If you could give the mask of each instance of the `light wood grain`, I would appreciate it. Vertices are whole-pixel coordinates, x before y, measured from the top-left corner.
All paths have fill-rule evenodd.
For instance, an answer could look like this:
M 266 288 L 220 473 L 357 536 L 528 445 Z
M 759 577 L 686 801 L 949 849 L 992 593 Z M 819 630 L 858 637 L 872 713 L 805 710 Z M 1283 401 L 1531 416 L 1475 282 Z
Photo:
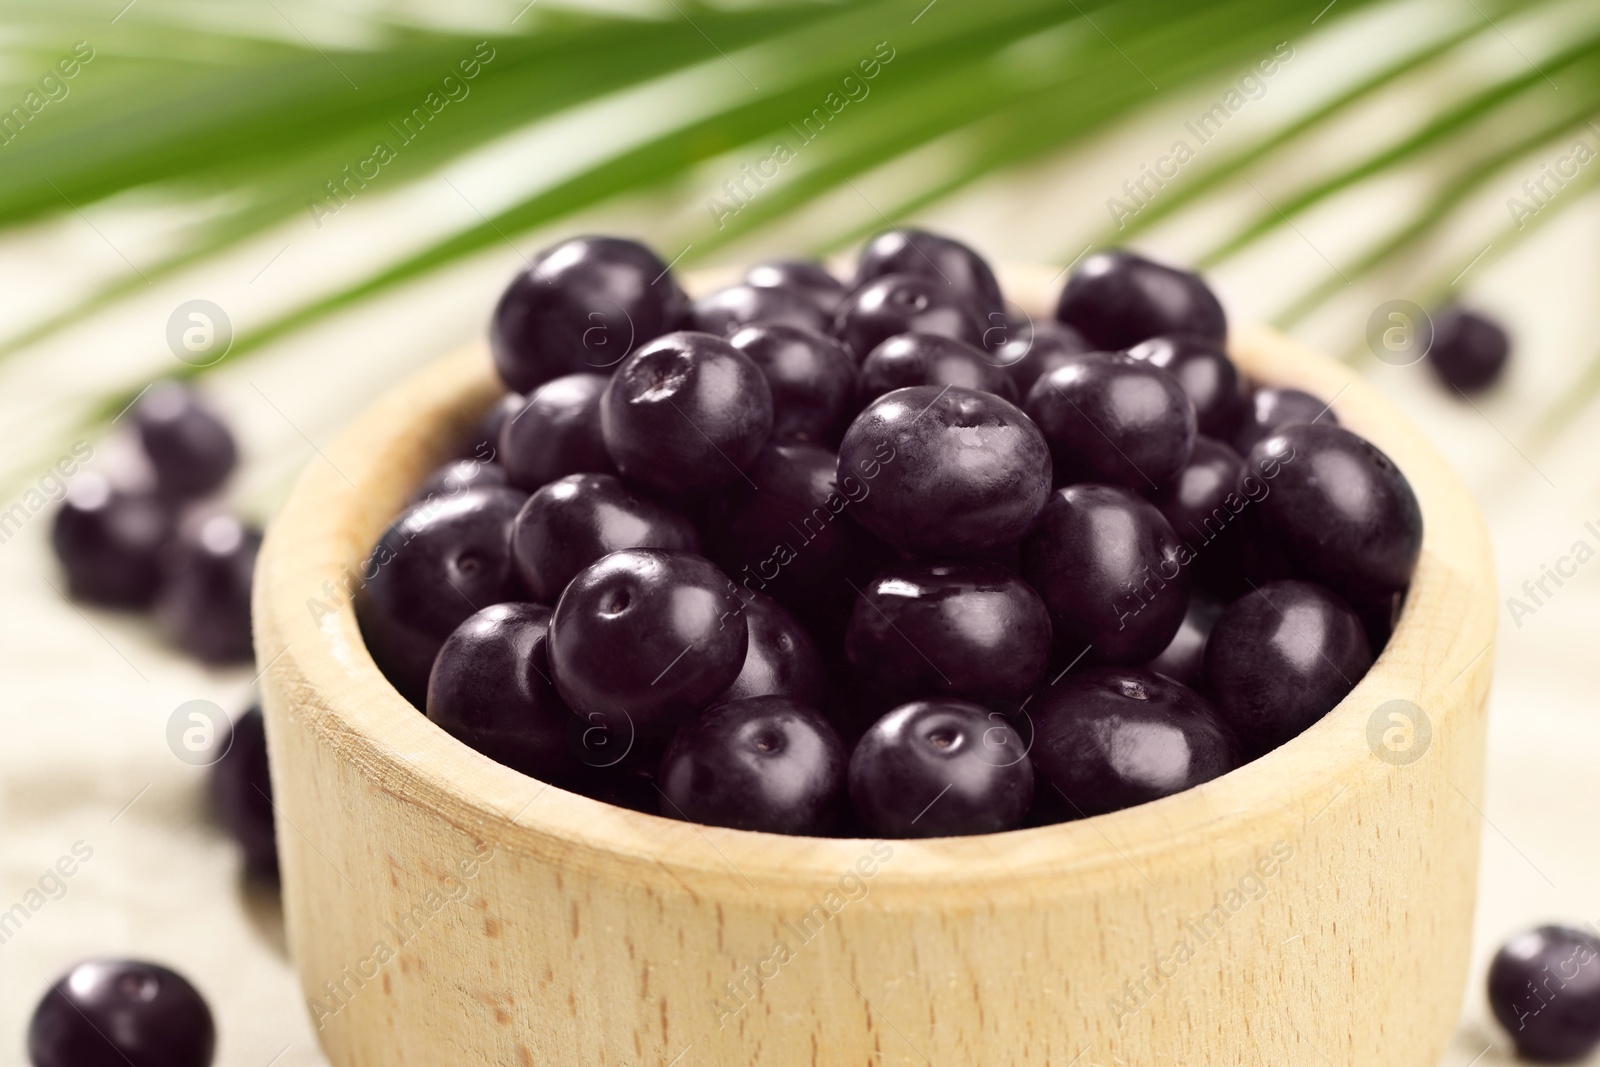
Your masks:
M 1348 371 L 1260 327 L 1236 327 L 1233 353 L 1250 376 L 1327 396 L 1342 422 L 1382 446 L 1407 473 L 1423 505 L 1426 544 L 1402 621 L 1380 660 L 1337 709 L 1299 738 L 1247 767 L 1185 794 L 1092 820 L 985 837 L 890 843 L 787 838 L 685 824 L 626 811 L 535 782 L 474 753 L 431 725 L 387 686 L 364 651 L 349 607 L 318 615 L 307 604 L 358 563 L 422 475 L 449 452 L 497 391 L 484 352 L 472 351 L 445 360 L 383 396 L 305 476 L 270 531 L 256 578 L 256 623 L 276 791 L 291 946 L 329 1058 L 337 1067 L 459 1064 L 944 1065 L 1369 1064 L 1402 1067 L 1438 1062 L 1456 1019 L 1468 957 L 1477 858 L 1484 722 L 1495 614 L 1492 571 L 1480 518 L 1453 473 L 1396 409 Z M 1432 721 L 1431 747 L 1409 766 L 1379 760 L 1368 747 L 1368 719 L 1393 698 L 1418 704 Z M 1045 307 L 1046 272 L 1013 271 L 1003 280 L 1027 307 Z

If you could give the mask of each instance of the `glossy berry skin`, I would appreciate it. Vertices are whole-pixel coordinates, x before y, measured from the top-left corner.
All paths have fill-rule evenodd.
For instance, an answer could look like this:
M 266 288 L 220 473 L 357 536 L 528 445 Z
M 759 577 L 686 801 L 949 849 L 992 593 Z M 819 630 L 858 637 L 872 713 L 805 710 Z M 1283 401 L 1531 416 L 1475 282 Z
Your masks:
M 1234 730 L 1252 759 L 1295 737 L 1332 710 L 1364 675 L 1374 659 L 1359 618 L 1346 602 L 1321 586 L 1306 582 L 1287 580 L 1265 584 L 1231 604 L 1215 623 L 1208 642 L 1205 668 L 1206 686 L 1223 718 Z
M 865 404 L 895 389 L 917 386 L 957 386 L 967 389 L 992 393 L 1014 403 L 1017 398 L 1014 382 L 1001 367 L 994 365 L 983 351 L 957 339 L 931 334 L 906 333 L 889 338 L 875 348 L 861 365 L 860 402 Z
M 1390 458 L 1366 440 L 1334 424 L 1302 423 L 1284 426 L 1257 444 L 1246 459 L 1247 467 L 1270 478 L 1271 492 L 1256 504 L 1249 537 L 1261 539 L 1287 558 L 1295 573 L 1321 583 L 1355 603 L 1381 602 L 1407 587 L 1420 554 L 1423 533 L 1420 507 L 1407 479 Z
M 892 706 L 920 697 L 953 696 L 993 705 L 1020 702 L 1043 675 L 1052 642 L 1049 613 L 1037 593 L 1014 573 L 993 562 L 903 563 L 884 571 L 862 589 L 851 616 L 845 639 L 845 655 L 859 684 L 881 705 Z
M 498 439 L 498 458 L 511 485 L 530 493 L 563 476 L 580 473 L 615 473 L 615 466 L 606 448 L 601 429 L 600 405 L 609 377 L 600 374 L 584 373 L 557 377 L 534 390 L 521 407 L 505 421 Z
M 1091 345 L 1073 329 L 1052 320 L 1038 320 L 1007 341 L 995 354 L 994 361 L 1011 376 L 1019 397 L 1025 398 L 1033 385 L 1040 377 L 1069 362 L 1095 354 Z
M 1160 264 L 1124 249 L 1092 254 L 1070 275 L 1057 304 L 1056 318 L 1085 336 L 1095 347 L 1109 351 L 1124 350 L 1158 335 L 1189 334 L 1221 341 L 1227 337 L 1226 316 L 1217 298 L 1197 275 Z
M 560 596 L 551 625 L 551 660 L 557 692 L 579 716 L 625 714 L 638 737 L 666 737 L 737 678 L 746 657 L 749 636 L 739 601 L 727 577 L 708 560 L 687 552 L 631 548 L 608 555 L 580 573 Z
M 1249 402 L 1243 380 L 1220 342 L 1213 339 L 1180 335 L 1155 337 L 1134 346 L 1128 353 L 1129 357 L 1145 360 L 1171 374 L 1185 391 L 1195 407 L 1198 433 L 1222 440 L 1230 440 L 1236 432 Z
M 871 480 L 871 491 L 850 511 L 853 518 L 884 541 L 910 553 L 928 555 L 975 553 L 1021 540 L 1044 505 L 1051 486 L 1051 454 L 1038 428 L 1015 406 L 993 394 L 956 387 L 928 385 L 896 390 L 875 400 L 855 419 L 842 441 L 839 454 L 839 477 L 855 472 Z
M 1445 385 L 1470 395 L 1485 391 L 1497 382 L 1504 372 L 1510 355 L 1510 340 L 1503 327 L 1486 317 L 1454 306 L 1433 317 L 1432 343 L 1427 353 L 1428 365 Z
M 153 599 L 161 582 L 160 551 L 172 536 L 173 520 L 167 505 L 152 495 L 118 490 L 101 474 L 83 471 L 72 480 L 51 528 L 51 545 L 66 577 L 66 592 L 75 599 L 99 605 L 135 608 L 147 606 Z
M 233 721 L 229 743 L 223 755 L 211 768 L 210 789 L 213 807 L 218 819 L 239 845 L 244 855 L 246 871 L 253 877 L 272 882 L 279 880 L 279 865 L 275 836 L 275 819 L 263 717 L 258 705 Z
M 509 392 L 502 395 L 483 416 L 469 438 L 468 445 L 463 451 L 465 455 L 498 462 L 501 433 L 506 423 L 522 409 L 527 400 L 522 393 Z
M 542 252 L 530 267 L 512 280 L 493 313 L 490 332 L 491 349 L 499 375 L 511 390 L 525 393 L 553 378 L 579 372 L 610 372 L 633 350 L 678 326 L 688 311 L 688 302 L 662 261 L 639 242 L 611 237 L 579 237 L 558 244 Z
M 1116 485 L 1139 491 L 1155 490 L 1170 481 L 1187 461 L 1197 432 L 1193 405 L 1176 378 L 1152 364 L 1122 355 L 1109 355 L 1101 358 L 1073 361 L 1038 379 L 1028 394 L 1025 409 L 1049 443 L 1057 479 L 1062 484 L 1089 482 Z
M 135 407 L 135 423 L 139 441 L 154 470 L 159 494 L 175 499 L 188 499 L 207 495 L 219 489 L 237 465 L 237 446 L 226 424 L 187 386 L 171 381 L 152 385 Z
M 1247 469 L 1244 459 L 1226 445 L 1205 436 L 1198 436 L 1187 462 L 1165 486 L 1146 495 L 1167 520 L 1192 557 L 1192 568 L 1197 582 L 1221 593 L 1237 595 L 1244 587 L 1239 554 L 1250 511 L 1263 496 L 1271 491 L 1271 482 L 1253 474 L 1246 479 Z
M 1498 952 L 1489 967 L 1487 986 L 1489 1003 L 1497 1019 L 1510 1035 L 1521 1058 L 1537 1062 L 1565 1063 L 1583 1060 L 1600 1042 L 1600 940 L 1585 930 L 1549 925 L 1526 931 L 1510 939 Z
M 783 696 L 813 707 L 821 707 L 827 692 L 826 667 L 814 641 L 800 621 L 774 599 L 761 593 L 743 591 L 744 615 L 749 635 L 746 657 L 738 675 L 728 687 L 713 700 L 713 704 L 764 696 Z
M 424 706 L 428 679 L 436 652 L 453 630 L 476 610 L 498 603 L 525 600 L 528 595 L 514 567 L 510 545 L 512 525 L 527 497 L 516 489 L 474 489 L 449 499 L 413 506 L 390 525 L 359 569 L 355 610 L 366 646 L 380 670 L 403 696 L 420 708 Z
M 677 731 L 663 758 L 658 778 L 662 796 L 660 814 L 697 823 L 782 834 L 823 834 L 835 823 L 843 805 L 848 752 L 830 723 L 812 707 L 785 696 L 759 696 L 717 704 Z
M 964 700 L 920 700 L 900 706 L 876 721 L 857 743 L 849 763 L 849 790 L 855 814 L 871 833 L 892 838 L 957 836 L 1005 831 L 1021 825 L 1032 803 L 1035 775 L 1023 741 L 1001 715 Z
M 1210 633 L 1225 607 L 1222 602 L 1198 592 L 1193 594 L 1180 627 L 1162 653 L 1144 665 L 1145 669 L 1165 676 L 1192 688 L 1198 688 L 1203 684 L 1205 652 Z
M 184 977 L 157 964 L 128 960 L 92 960 L 78 964 L 52 986 L 36 1008 L 28 1029 L 28 1053 L 33 1067 L 209 1067 L 213 1060 L 216 1035 L 211 1013 L 204 999 Z
M 704 333 L 677 332 L 658 339 L 628 357 L 608 384 L 601 401 L 601 427 L 607 449 L 621 474 L 666 493 L 703 493 L 740 480 L 742 471 L 766 443 L 773 425 L 773 404 L 766 377 L 748 356 L 721 339 Z
M 974 346 L 982 346 L 984 326 L 978 314 L 958 292 L 938 278 L 920 274 L 886 274 L 863 283 L 848 295 L 834 315 L 833 333 L 852 353 L 857 360 L 864 360 L 870 352 L 889 337 L 911 332 L 936 334 L 956 338 Z
M 730 343 L 750 358 L 766 377 L 771 392 L 774 415 L 772 437 L 774 441 L 806 441 L 834 448 L 857 408 L 858 368 L 848 351 L 831 337 L 786 325 L 762 324 L 741 328 L 729 338 Z
M 857 286 L 888 274 L 911 274 L 927 276 L 950 288 L 976 312 L 984 326 L 1004 321 L 1005 307 L 999 284 L 987 262 L 967 245 L 950 238 L 917 229 L 890 229 L 873 237 L 861 251 L 855 280 Z
M 413 503 L 451 496 L 476 488 L 506 487 L 509 483 L 506 469 L 498 463 L 488 462 L 475 458 L 465 458 L 452 461 L 438 468 L 419 485 L 411 498 Z
M 1241 480 L 1247 469 L 1244 459 L 1230 447 L 1208 437 L 1198 436 L 1188 460 L 1175 477 L 1161 489 L 1147 495 L 1179 535 L 1196 553 L 1204 553 L 1206 545 L 1224 535 L 1233 524 L 1247 497 L 1239 492 Z
M 1234 448 L 1241 455 L 1246 455 L 1256 443 L 1282 426 L 1302 422 L 1313 422 L 1337 425 L 1339 420 L 1327 403 L 1310 394 L 1290 388 L 1264 387 L 1251 394 L 1233 441 Z
M 757 287 L 783 289 L 803 297 L 831 316 L 846 296 L 846 287 L 820 263 L 814 260 L 787 259 L 767 262 L 751 267 L 745 277 L 746 284 Z
M 569 782 L 581 765 L 569 746 L 577 720 L 555 692 L 549 658 L 550 608 L 534 603 L 502 603 L 482 609 L 465 620 L 443 643 L 430 676 L 426 705 L 426 716 L 458 740 L 502 764 L 544 781 Z
M 1069 660 L 1088 648 L 1090 661 L 1134 666 L 1154 658 L 1166 647 L 1181 624 L 1189 600 L 1189 574 L 1182 561 L 1180 541 L 1155 506 L 1119 488 L 1099 485 L 1074 485 L 1054 492 L 1023 548 L 1024 577 L 1034 586 L 1051 612 L 1056 642 Z
M 692 523 L 679 513 L 633 491 L 615 476 L 606 474 L 573 474 L 550 483 L 528 498 L 517 516 L 512 529 L 512 551 L 517 570 L 535 602 L 553 605 L 571 580 L 585 568 L 611 552 L 632 548 L 653 548 L 699 552 L 699 539 Z
M 230 515 L 212 515 L 184 528 L 163 553 L 163 581 L 155 603 L 156 618 L 175 645 L 204 662 L 218 664 L 249 661 L 253 653 L 250 602 L 252 575 L 261 540 L 260 532 Z
M 744 589 L 766 593 L 806 616 L 818 610 L 846 609 L 859 587 L 882 560 L 886 550 L 851 519 L 856 510 L 877 491 L 881 465 L 844 468 L 835 453 L 812 444 L 770 444 L 747 470 L 750 482 L 738 484 L 713 504 L 706 528 L 712 558 Z
M 1139 668 L 1102 667 L 1072 672 L 1039 693 L 1026 709 L 1035 731 L 1031 755 L 1036 771 L 1054 787 L 1042 795 L 1051 807 L 1063 800 L 1070 816 L 1090 816 L 1126 808 L 1180 792 L 1234 770 L 1241 762 L 1238 743 L 1211 706 L 1201 695 L 1179 682 Z
M 689 328 L 721 337 L 730 336 L 745 326 L 760 323 L 776 323 L 814 332 L 825 332 L 830 322 L 830 316 L 805 296 L 783 289 L 742 284 L 721 289 L 697 300 L 692 307 Z

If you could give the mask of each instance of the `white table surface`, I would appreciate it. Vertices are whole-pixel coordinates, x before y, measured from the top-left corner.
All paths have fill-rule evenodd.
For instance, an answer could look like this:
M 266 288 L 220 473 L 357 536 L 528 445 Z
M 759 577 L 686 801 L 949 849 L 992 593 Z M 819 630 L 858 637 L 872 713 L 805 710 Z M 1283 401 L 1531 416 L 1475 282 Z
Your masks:
M 204 772 L 175 760 L 164 741 L 167 718 L 181 702 L 202 697 L 237 712 L 248 698 L 251 670 L 206 671 L 164 649 L 142 620 L 70 606 L 57 595 L 44 514 L 0 550 L 0 912 L 21 899 L 80 840 L 94 855 L 0 950 L 0 1064 L 19 1063 L 27 1017 L 46 984 L 74 959 L 97 954 L 148 956 L 176 965 L 205 991 L 219 1018 L 221 1067 L 308 1067 L 322 1062 L 290 970 L 274 895 L 244 886 L 232 846 L 205 815 Z M 1600 658 L 1593 647 L 1600 614 L 1600 563 L 1584 569 L 1520 627 L 1502 610 L 1493 694 L 1474 966 L 1449 1067 L 1513 1062 L 1482 1001 L 1482 967 L 1506 934 L 1539 921 L 1600 922 L 1600 775 L 1593 770 L 1600 745 Z M 1470 297 L 1503 317 L 1518 337 L 1516 360 L 1506 386 L 1474 408 L 1443 396 L 1419 368 L 1378 367 L 1373 376 L 1434 438 L 1473 489 L 1492 529 L 1503 596 L 1569 549 L 1587 519 L 1600 519 L 1600 422 L 1591 415 L 1553 445 L 1537 446 L 1530 433 L 1535 413 L 1562 393 L 1597 346 L 1600 212 L 1592 202 L 1462 285 Z M 219 301 L 241 323 L 258 320 L 308 285 L 351 275 L 392 248 L 394 223 L 422 211 L 467 210 L 435 189 L 388 192 L 353 206 L 322 231 L 298 219 L 225 260 L 154 287 L 118 310 L 0 364 L 0 441 L 42 456 L 92 389 L 149 379 L 175 368 L 160 339 L 170 309 L 196 295 Z M 263 356 L 217 374 L 211 387 L 243 439 L 247 463 L 234 492 L 240 506 L 265 515 L 294 475 L 377 388 L 478 333 L 505 277 L 549 235 L 523 237 L 413 291 L 389 298 L 276 345 Z M 1124 172 L 1169 138 L 1160 115 L 1101 142 L 1091 154 L 976 189 L 925 220 L 967 235 L 997 259 L 1043 260 L 1079 246 L 1103 219 L 1100 205 Z M 96 278 L 114 276 L 164 241 L 162 211 L 91 206 L 92 227 L 71 216 L 0 238 L 0 330 L 9 331 Z M 1289 278 L 1315 279 L 1345 246 L 1346 216 L 1322 213 L 1215 278 L 1233 314 L 1254 317 L 1270 311 Z M 1339 352 L 1358 343 L 1367 311 L 1395 292 L 1355 289 L 1303 336 Z M 625 202 L 571 228 L 669 234 L 695 203 L 663 218 L 658 205 Z M 1183 258 L 1208 227 L 1188 224 L 1164 232 L 1148 247 Z M 1289 71 L 1261 112 L 1305 92 Z M 730 260 L 783 248 L 782 236 L 729 253 Z M 1318 56 L 1304 60 L 1308 87 Z

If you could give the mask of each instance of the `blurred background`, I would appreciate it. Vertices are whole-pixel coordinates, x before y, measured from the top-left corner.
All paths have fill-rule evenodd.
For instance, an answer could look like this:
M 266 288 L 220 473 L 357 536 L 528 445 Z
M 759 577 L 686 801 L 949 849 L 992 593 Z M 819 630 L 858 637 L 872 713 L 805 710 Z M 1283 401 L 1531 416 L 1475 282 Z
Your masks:
M 641 236 L 681 273 L 784 253 L 843 255 L 893 220 L 951 233 L 995 260 L 1068 267 L 1091 249 L 1123 244 L 1207 272 L 1232 316 L 1270 321 L 1365 372 L 1433 437 L 1477 495 L 1494 537 L 1502 596 L 1522 599 L 1502 612 L 1492 707 L 1476 960 L 1450 1065 L 1513 1062 L 1481 996 L 1485 961 L 1507 934 L 1537 921 L 1600 922 L 1600 840 L 1586 815 L 1597 809 L 1600 567 L 1524 594 L 1600 520 L 1600 420 L 1600 7 L 1590 0 L 875 0 L 708 5 L 687 0 L 228 0 L 0 1 L 0 696 L 0 912 L 24 902 L 23 920 L 0 928 L 0 1063 L 20 1062 L 27 1017 L 46 985 L 78 958 L 124 954 L 168 962 L 196 981 L 218 1014 L 220 1065 L 294 1067 L 324 1063 L 286 959 L 275 891 L 243 874 L 238 853 L 207 811 L 207 769 L 177 756 L 168 734 L 176 708 L 202 700 L 235 717 L 249 705 L 257 666 L 209 668 L 174 650 L 145 617 L 69 603 L 48 543 L 58 460 L 92 450 L 91 467 L 121 463 L 122 412 L 153 380 L 191 377 L 234 427 L 243 457 L 225 502 L 254 522 L 266 522 L 296 476 L 375 393 L 450 349 L 481 342 L 490 310 L 508 278 L 544 245 L 582 231 Z M 1512 336 L 1512 361 L 1493 388 L 1469 397 L 1440 383 L 1416 346 L 1431 313 L 1457 303 L 1484 312 Z M 62 857 L 87 852 L 70 878 L 40 880 Z

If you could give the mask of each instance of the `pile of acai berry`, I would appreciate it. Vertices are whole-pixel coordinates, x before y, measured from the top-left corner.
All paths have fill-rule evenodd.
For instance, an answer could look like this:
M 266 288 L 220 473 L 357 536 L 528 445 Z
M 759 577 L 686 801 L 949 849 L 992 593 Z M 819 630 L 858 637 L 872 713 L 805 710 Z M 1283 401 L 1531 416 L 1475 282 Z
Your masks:
M 967 245 L 927 232 L 892 229 L 867 243 L 848 282 L 811 260 L 762 263 L 740 283 L 691 301 L 658 255 L 630 239 L 577 237 L 546 250 L 504 292 L 490 326 L 494 363 L 508 390 L 462 458 L 434 473 L 365 559 L 355 607 L 368 650 L 394 687 L 449 733 L 494 760 L 569 790 L 681 820 L 784 834 L 908 837 L 989 833 L 1109 812 L 1192 788 L 1286 743 L 1323 717 L 1358 683 L 1387 639 L 1421 552 L 1421 511 L 1405 476 L 1381 450 L 1340 425 L 1326 398 L 1245 381 L 1228 355 L 1225 311 L 1200 277 L 1122 250 L 1088 255 L 1066 280 L 1051 318 L 1032 319 L 1006 302 L 991 267 Z

